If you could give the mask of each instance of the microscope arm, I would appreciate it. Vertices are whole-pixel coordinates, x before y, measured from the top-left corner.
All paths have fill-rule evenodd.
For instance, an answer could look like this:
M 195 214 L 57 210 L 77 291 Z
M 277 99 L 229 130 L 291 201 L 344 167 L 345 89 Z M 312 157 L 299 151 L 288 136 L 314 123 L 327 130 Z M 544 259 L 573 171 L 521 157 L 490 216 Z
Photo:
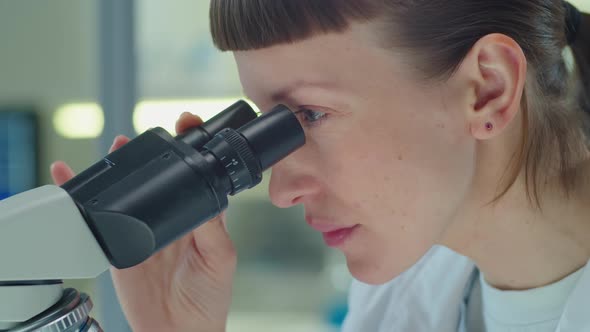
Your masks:
M 0 269 L 0 283 L 8 281 L 27 281 L 93 278 L 110 268 L 110 263 L 88 226 L 80 211 L 66 191 L 58 186 L 46 185 L 0 201 L 0 261 L 3 265 Z

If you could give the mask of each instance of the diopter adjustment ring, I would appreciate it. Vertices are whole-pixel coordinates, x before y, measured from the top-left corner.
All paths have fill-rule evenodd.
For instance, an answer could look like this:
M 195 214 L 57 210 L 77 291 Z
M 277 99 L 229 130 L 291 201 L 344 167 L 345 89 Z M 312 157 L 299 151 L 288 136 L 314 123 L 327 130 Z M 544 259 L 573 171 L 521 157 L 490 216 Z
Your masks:
M 261 182 L 262 176 L 262 172 L 261 167 L 259 162 L 247 141 L 241 134 L 234 130 L 225 130 L 220 133 L 226 140 L 235 150 L 244 163 L 250 174 L 252 179 L 252 183 L 251 187 Z
M 204 145 L 204 149 L 212 153 L 224 168 L 231 182 L 231 190 L 230 195 L 235 195 L 243 190 L 251 188 L 261 182 L 262 178 L 262 170 L 260 164 L 248 142 L 241 134 L 232 129 L 224 129 L 214 136 L 214 138 Z

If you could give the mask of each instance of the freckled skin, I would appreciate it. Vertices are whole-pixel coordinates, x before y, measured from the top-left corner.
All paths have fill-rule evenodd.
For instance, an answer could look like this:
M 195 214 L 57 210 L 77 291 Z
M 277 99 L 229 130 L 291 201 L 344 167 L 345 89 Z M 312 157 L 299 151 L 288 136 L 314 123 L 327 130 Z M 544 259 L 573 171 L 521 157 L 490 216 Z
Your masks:
M 329 114 L 319 125 L 306 129 L 307 142 L 305 146 L 273 167 L 270 190 L 271 199 L 278 206 L 304 205 L 306 213 L 325 222 L 346 226 L 361 225 L 342 249 L 346 256 L 349 268 L 355 277 L 369 283 L 382 283 L 401 273 L 419 259 L 438 239 L 468 191 L 473 165 L 474 143 L 466 131 L 462 112 L 453 112 L 453 100 L 445 88 L 425 89 L 401 61 L 389 52 L 368 42 L 368 31 L 353 31 L 341 34 L 317 36 L 301 42 L 252 51 L 234 52 L 245 93 L 262 109 L 268 109 L 279 101 L 295 109 L 302 105 Z M 302 88 L 287 100 L 270 100 L 273 91 L 297 81 L 313 79 L 330 82 L 334 89 Z M 440 195 L 452 186 L 454 195 Z

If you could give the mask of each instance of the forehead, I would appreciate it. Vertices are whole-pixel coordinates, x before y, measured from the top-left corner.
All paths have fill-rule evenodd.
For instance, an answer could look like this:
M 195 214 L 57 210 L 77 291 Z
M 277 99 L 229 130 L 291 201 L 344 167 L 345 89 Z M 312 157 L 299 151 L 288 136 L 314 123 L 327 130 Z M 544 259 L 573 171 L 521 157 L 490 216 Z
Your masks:
M 254 98 L 262 93 L 267 96 L 296 85 L 303 85 L 307 82 L 315 82 L 315 86 L 326 87 L 348 87 L 356 80 L 358 84 L 365 78 L 380 72 L 386 71 L 391 73 L 395 67 L 391 52 L 379 46 L 374 31 L 365 24 L 359 24 L 342 33 L 334 33 L 318 35 L 295 43 L 278 45 L 257 50 L 233 52 L 235 57 L 243 87 L 246 94 Z

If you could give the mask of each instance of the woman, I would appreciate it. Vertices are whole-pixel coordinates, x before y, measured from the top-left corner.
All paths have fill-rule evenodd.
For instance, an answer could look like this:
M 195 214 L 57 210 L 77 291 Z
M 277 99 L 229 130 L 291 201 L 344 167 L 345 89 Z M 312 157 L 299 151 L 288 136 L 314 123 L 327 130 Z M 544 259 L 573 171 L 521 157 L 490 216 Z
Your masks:
M 281 208 L 303 203 L 309 225 L 322 233 L 327 244 L 342 251 L 355 279 L 345 331 L 590 331 L 590 318 L 578 311 L 590 291 L 590 271 L 586 267 L 590 254 L 590 178 L 590 156 L 585 134 L 590 86 L 590 17 L 557 0 L 388 0 L 303 0 L 295 1 L 261 0 L 240 1 L 212 0 L 210 13 L 213 39 L 218 48 L 234 52 L 245 94 L 264 111 L 281 102 L 297 111 L 306 130 L 307 144 L 272 168 L 270 199 Z M 220 217 L 203 226 L 136 268 L 112 271 L 119 297 L 134 331 L 224 331 L 236 257 Z M 73 173 L 61 162 L 52 168 L 57 184 L 67 180 Z M 197 117 L 184 113 L 177 123 L 178 132 L 201 123 Z M 566 66 L 562 51 L 569 45 L 577 62 L 571 72 Z M 119 136 L 113 145 L 115 149 L 128 140 Z

